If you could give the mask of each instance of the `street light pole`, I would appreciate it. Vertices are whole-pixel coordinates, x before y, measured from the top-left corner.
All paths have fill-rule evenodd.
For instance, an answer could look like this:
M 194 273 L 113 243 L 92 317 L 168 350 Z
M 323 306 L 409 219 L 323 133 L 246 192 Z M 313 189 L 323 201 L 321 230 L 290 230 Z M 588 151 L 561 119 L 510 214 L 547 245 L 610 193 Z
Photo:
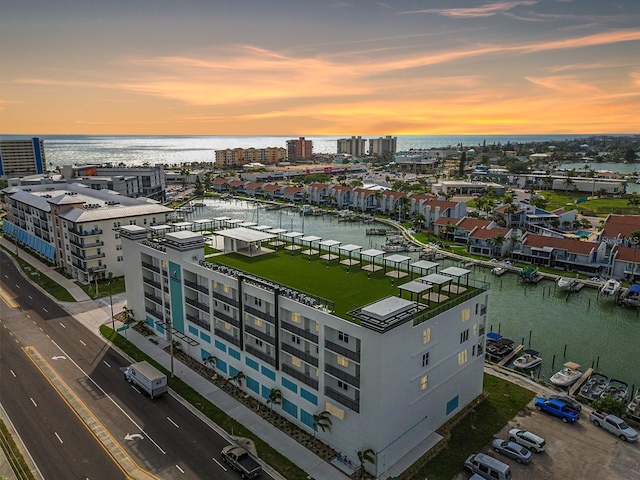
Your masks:
M 110 304 L 111 318 L 112 328 L 115 332 L 115 321 L 113 309 L 112 294 L 112 284 L 113 275 L 110 271 L 108 274 L 108 280 L 109 294 Z

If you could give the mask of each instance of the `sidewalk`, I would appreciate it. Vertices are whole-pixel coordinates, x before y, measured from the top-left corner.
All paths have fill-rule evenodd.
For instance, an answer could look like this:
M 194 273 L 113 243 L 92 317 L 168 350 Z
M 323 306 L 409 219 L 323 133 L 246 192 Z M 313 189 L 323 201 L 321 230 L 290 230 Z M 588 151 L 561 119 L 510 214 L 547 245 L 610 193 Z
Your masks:
M 208 400 L 251 431 L 307 473 L 309 477 L 318 480 L 333 480 L 348 479 L 338 469 L 330 465 L 245 406 L 222 391 L 190 368 L 174 358 L 174 373 Z M 78 302 L 58 303 L 90 331 L 102 338 L 99 332 L 99 327 L 104 324 L 111 326 L 110 311 L 111 305 L 108 298 L 94 301 L 72 280 L 65 277 L 20 249 L 20 257 L 67 289 Z M 146 338 L 132 329 L 127 329 L 126 338 L 168 370 L 170 369 L 170 356 L 162 349 L 162 345 L 155 345 Z M 178 400 L 223 436 L 231 441 L 228 434 L 183 400 Z M 114 314 L 120 313 L 126 304 L 126 293 L 112 295 Z M 15 253 L 15 244 L 1 237 L 0 242 Z M 278 480 L 286 480 L 268 467 L 265 471 Z M 121 322 L 115 321 L 116 328 L 123 326 Z

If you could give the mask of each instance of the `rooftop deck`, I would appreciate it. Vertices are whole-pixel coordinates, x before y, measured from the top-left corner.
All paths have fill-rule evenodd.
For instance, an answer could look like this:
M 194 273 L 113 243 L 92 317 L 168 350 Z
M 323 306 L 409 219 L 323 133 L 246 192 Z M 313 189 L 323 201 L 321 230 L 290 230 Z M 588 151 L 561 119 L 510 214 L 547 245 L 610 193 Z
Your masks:
M 248 257 L 236 254 L 218 255 L 207 260 L 212 263 L 218 263 L 247 273 L 314 297 L 329 300 L 336 316 L 358 323 L 358 319 L 352 316 L 353 311 L 387 297 L 401 294 L 404 299 L 414 300 L 413 295 L 399 289 L 400 285 L 411 281 L 412 274 L 401 278 L 390 277 L 385 274 L 398 267 L 369 271 L 361 269 L 361 265 L 347 265 L 340 263 L 345 257 L 329 261 L 321 259 L 316 255 L 304 255 L 298 252 L 280 250 L 260 257 Z M 426 311 L 421 307 L 422 317 L 430 318 L 488 289 L 486 284 L 469 280 L 468 284 L 463 280 L 461 284 L 467 287 L 457 294 L 454 287 L 439 301 L 434 301 L 435 295 L 430 296 L 431 300 L 414 298 L 425 305 Z M 420 275 L 416 272 L 413 276 L 415 281 Z M 452 284 L 457 283 L 458 279 L 452 279 Z M 435 285 L 436 292 L 440 287 Z

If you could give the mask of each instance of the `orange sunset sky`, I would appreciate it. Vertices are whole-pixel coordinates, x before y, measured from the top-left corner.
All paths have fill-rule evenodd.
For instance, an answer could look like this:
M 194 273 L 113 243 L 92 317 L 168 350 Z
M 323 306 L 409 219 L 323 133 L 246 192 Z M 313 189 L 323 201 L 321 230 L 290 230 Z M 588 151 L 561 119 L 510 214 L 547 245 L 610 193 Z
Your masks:
M 36 0 L 4 3 L 0 17 L 0 134 L 315 135 L 586 133 L 640 133 L 640 2 L 636 0 L 528 0 L 497 2 L 462 0 L 337 1 L 307 0 L 111 0 L 103 2 Z

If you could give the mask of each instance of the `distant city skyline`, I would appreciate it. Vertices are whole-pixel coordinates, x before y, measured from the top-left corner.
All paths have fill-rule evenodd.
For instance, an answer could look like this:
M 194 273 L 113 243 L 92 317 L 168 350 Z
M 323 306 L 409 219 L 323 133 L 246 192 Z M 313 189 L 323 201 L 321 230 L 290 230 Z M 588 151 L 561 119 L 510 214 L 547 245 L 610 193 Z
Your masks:
M 86 3 L 78 0 L 7 2 L 0 16 L 0 61 L 0 136 L 6 134 L 202 135 L 356 135 L 375 137 L 386 135 L 640 133 L 640 3 L 630 0 L 524 0 L 479 2 L 470 0 L 399 1 L 201 0 L 138 2 L 123 0 Z

